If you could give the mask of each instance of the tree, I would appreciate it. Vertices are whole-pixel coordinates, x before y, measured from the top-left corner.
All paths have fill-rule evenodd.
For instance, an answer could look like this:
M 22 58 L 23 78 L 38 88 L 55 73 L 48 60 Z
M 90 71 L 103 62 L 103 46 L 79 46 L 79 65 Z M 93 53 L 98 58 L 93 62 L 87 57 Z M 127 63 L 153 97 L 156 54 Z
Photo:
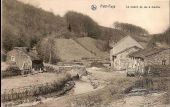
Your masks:
M 163 33 L 157 34 L 152 35 L 152 39 L 149 41 L 148 46 L 149 47 L 156 47 L 157 45 L 157 43 L 159 43 L 164 47 L 170 46 L 170 27 L 168 27 L 167 30 L 166 29 Z
M 85 15 L 84 15 L 80 13 L 70 11 L 66 13 L 65 16 L 64 16 L 67 22 L 68 30 L 73 32 L 77 34 L 79 34 L 79 36 L 88 36 L 94 38 L 99 38 L 101 34 L 100 27 L 96 22 L 92 20 L 89 16 Z
M 57 51 L 55 47 L 55 37 L 52 36 L 44 38 L 38 42 L 37 46 L 37 50 L 40 56 L 44 61 L 45 62 L 49 63 L 53 63 L 53 64 L 58 62 L 59 61 L 59 57 L 57 55 Z
M 113 25 L 115 29 L 118 29 L 123 31 L 131 35 L 147 35 L 150 33 L 148 31 L 143 28 L 142 27 L 127 23 L 125 23 L 115 22 Z

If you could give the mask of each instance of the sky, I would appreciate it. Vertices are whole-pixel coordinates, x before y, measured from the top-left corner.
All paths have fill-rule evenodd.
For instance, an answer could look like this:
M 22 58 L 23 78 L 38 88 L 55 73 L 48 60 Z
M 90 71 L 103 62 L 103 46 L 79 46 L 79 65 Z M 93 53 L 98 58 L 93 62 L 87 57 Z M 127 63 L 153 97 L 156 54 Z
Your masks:
M 164 31 L 168 28 L 169 24 L 169 0 L 17 0 L 26 3 L 28 3 L 36 7 L 41 8 L 44 10 L 52 12 L 56 15 L 58 15 L 63 16 L 66 12 L 71 11 L 75 11 L 89 16 L 100 25 L 102 26 L 109 27 L 113 27 L 113 23 L 118 21 L 119 22 L 128 23 L 143 27 L 145 29 L 149 31 L 149 33 L 153 34 L 160 33 Z M 158 6 L 161 8 L 126 8 L 126 6 Z M 115 8 L 103 8 L 100 6 L 105 5 L 115 6 Z M 91 6 L 96 4 L 97 8 L 98 9 L 92 11 Z

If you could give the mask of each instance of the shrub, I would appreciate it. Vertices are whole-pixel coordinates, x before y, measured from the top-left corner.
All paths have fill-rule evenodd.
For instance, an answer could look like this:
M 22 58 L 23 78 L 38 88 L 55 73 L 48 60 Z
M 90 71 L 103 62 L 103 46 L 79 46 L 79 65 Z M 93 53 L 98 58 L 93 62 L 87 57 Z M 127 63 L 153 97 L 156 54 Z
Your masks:
M 6 68 L 8 69 L 2 70 L 1 69 L 2 78 L 14 76 L 21 75 L 21 70 L 19 69 L 20 68 L 15 65 L 10 65 Z

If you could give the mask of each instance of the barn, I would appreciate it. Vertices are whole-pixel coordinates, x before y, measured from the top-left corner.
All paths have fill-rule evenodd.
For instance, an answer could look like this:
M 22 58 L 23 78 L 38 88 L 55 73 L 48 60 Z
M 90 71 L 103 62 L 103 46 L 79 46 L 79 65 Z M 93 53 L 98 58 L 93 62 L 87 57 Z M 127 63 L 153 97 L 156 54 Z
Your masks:
M 39 71 L 43 70 L 44 67 L 43 62 L 34 51 L 35 50 L 30 49 L 27 47 L 15 47 L 15 48 L 7 53 L 7 55 L 6 59 L 7 63 L 12 63 L 17 65 L 20 69 L 21 70 L 26 71 L 24 70 L 33 71 Z
M 115 44 L 113 45 L 111 50 L 110 51 L 110 57 L 111 65 L 114 69 L 119 70 L 124 70 L 128 67 L 131 62 L 130 62 L 131 60 L 128 55 L 131 53 L 138 51 L 142 49 L 144 49 L 144 47 L 138 42 L 133 38 L 131 36 L 127 36 L 125 37 Z

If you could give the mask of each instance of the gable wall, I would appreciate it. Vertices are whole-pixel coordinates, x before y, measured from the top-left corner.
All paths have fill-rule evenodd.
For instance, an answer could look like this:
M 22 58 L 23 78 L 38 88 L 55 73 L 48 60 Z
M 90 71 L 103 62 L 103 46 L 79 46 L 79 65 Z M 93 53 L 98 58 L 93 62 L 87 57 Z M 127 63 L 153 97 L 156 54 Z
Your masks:
M 29 68 L 33 67 L 32 66 L 32 62 L 31 59 L 28 55 L 21 51 L 15 50 L 15 49 L 7 53 L 7 62 L 12 63 L 16 63 L 16 64 L 22 71 L 22 67 L 25 62 L 27 66 L 24 67 Z M 12 56 L 15 57 L 15 61 L 11 61 L 11 58 Z
M 166 50 L 161 51 L 163 52 L 156 53 L 152 55 L 146 57 L 145 60 L 145 64 L 148 65 L 154 65 L 152 64 L 157 65 L 162 65 L 162 60 L 166 59 L 164 60 L 166 60 L 166 65 L 170 65 L 170 49 L 166 49 Z
M 114 62 L 112 58 L 111 62 L 111 66 L 118 70 L 126 69 L 129 65 L 130 64 L 132 63 L 131 57 L 130 59 L 128 55 L 130 54 L 128 53 L 130 53 L 138 51 L 139 49 L 134 48 L 130 48 L 130 49 L 123 52 L 115 56 L 117 57 L 115 58 Z

